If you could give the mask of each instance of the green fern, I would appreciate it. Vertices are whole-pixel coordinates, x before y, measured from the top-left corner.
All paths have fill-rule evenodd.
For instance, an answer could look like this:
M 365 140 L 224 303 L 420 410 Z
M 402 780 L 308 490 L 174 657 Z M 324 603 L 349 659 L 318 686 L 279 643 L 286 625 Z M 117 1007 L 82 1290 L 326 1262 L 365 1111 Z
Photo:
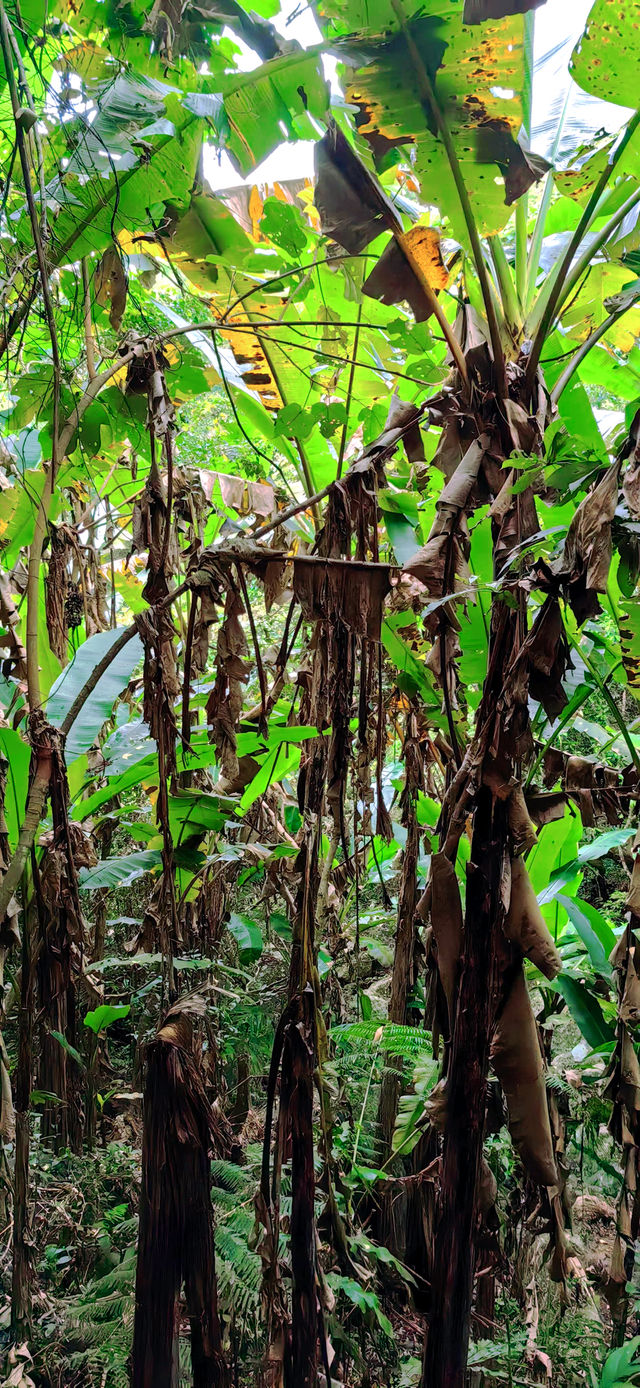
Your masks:
M 409 1060 L 414 1060 L 417 1055 L 430 1051 L 432 1045 L 431 1034 L 419 1028 L 395 1023 L 382 1024 L 374 1020 L 336 1026 L 331 1030 L 331 1037 L 339 1050 L 359 1051 L 370 1055 L 375 1049 Z

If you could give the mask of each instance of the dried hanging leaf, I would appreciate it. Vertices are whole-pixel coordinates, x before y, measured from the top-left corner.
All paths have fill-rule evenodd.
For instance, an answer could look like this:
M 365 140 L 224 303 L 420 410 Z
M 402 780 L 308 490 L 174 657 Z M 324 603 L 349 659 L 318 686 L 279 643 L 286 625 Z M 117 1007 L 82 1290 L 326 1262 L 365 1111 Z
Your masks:
M 294 592 L 306 619 L 315 621 L 325 619 L 337 611 L 349 630 L 376 642 L 380 640 L 383 602 L 391 587 L 390 566 L 386 564 L 362 563 L 356 560 L 318 559 L 308 556 L 297 556 L 294 560 Z
M 536 618 L 523 646 L 522 655 L 527 658 L 529 669 L 529 692 L 531 697 L 540 702 L 550 720 L 557 718 L 567 703 L 567 696 L 562 682 L 568 668 L 573 668 L 570 658 L 570 650 L 558 599 L 553 596 L 548 596 Z
M 402 232 L 402 226 L 393 205 L 384 193 L 378 182 L 360 160 L 335 122 L 331 120 L 326 135 L 315 145 L 315 204 L 320 215 L 323 234 L 331 237 L 351 255 L 360 254 L 370 242 L 384 230 Z
M 405 255 L 402 248 L 405 243 L 419 263 L 431 288 L 435 291 L 445 288 L 448 281 L 448 276 L 440 248 L 440 236 L 433 227 L 414 226 L 399 240 L 391 240 L 382 254 L 376 266 L 363 284 L 363 293 L 387 305 L 397 304 L 406 301 L 411 308 L 417 322 L 427 321 L 432 312 L 432 308 Z
M 175 428 L 175 411 L 167 389 L 163 370 L 158 365 L 150 374 L 148 397 L 149 401 L 148 416 L 148 423 L 153 426 L 154 434 L 158 439 L 162 439 L 171 434 Z
M 458 882 L 453 864 L 444 852 L 437 852 L 431 858 L 431 922 L 437 950 L 438 969 L 447 1001 L 450 1025 L 453 1021 L 455 992 L 460 958 L 463 929 L 462 907 Z
M 101 258 L 96 264 L 94 276 L 94 290 L 96 302 L 103 306 L 110 304 L 110 324 L 116 332 L 120 330 L 126 306 L 128 278 L 118 249 L 112 245 L 105 250 Z
M 402 440 L 409 462 L 421 462 L 425 461 L 424 444 L 419 425 L 423 412 L 421 408 L 394 395 L 391 400 L 384 429 L 373 442 L 369 444 L 362 456 L 351 466 L 350 471 L 360 468 L 365 461 L 371 460 L 377 465 L 393 454 L 398 443 Z
M 522 786 L 518 786 L 509 797 L 509 829 L 512 841 L 513 857 L 517 858 L 529 851 L 538 842 L 536 828 L 530 816 L 528 807 Z
M 627 954 L 623 993 L 620 1005 L 620 1016 L 625 1023 L 635 1027 L 640 1021 L 640 978 L 637 971 L 636 958 L 638 947 L 636 943 L 629 947 Z
M 67 567 L 70 549 L 69 535 L 65 526 L 57 527 L 51 524 L 49 528 L 50 556 L 45 577 L 45 610 L 48 636 L 51 648 L 64 667 L 68 661 L 69 627 L 67 604 L 69 578 Z
M 612 549 L 611 526 L 618 498 L 619 482 L 619 462 L 615 462 L 606 472 L 601 480 L 580 504 L 571 522 L 565 542 L 563 559 L 554 567 L 556 573 L 568 588 L 568 598 L 579 624 L 600 610 L 597 594 L 606 592 Z
M 562 969 L 562 961 L 546 925 L 523 859 L 519 857 L 511 861 L 511 892 L 509 908 L 503 929 L 507 939 L 518 944 L 523 953 L 549 979 L 554 978 Z
M 213 1219 L 210 1189 L 210 1156 L 216 1127 L 194 1051 L 191 1017 L 204 1012 L 203 1000 L 185 999 L 168 1013 L 148 1051 L 144 1100 L 142 1177 L 131 1382 L 139 1388 L 170 1382 L 173 1376 L 173 1344 L 177 1325 L 176 1302 L 183 1280 L 191 1330 L 191 1359 L 194 1382 L 221 1388 L 228 1382 L 217 1305 Z
M 478 478 L 480 466 L 489 444 L 488 434 L 481 434 L 469 447 L 439 496 L 436 506 L 437 514 L 426 545 L 416 552 L 405 566 L 403 571 L 417 578 L 424 584 L 432 597 L 443 597 L 445 592 L 445 574 L 448 546 L 452 540 L 455 547 L 455 561 L 451 575 L 452 580 L 463 571 L 463 565 L 468 549 L 468 536 L 461 532 L 460 525 Z
M 148 602 L 153 602 L 166 596 L 166 578 L 176 571 L 179 552 L 176 534 L 172 527 L 166 555 L 164 557 L 165 534 L 168 509 L 167 483 L 154 459 L 146 481 L 143 493 L 134 503 L 132 523 L 132 553 L 148 552 L 149 577 L 142 594 Z
M 77 1047 L 77 982 L 85 945 L 85 924 L 80 902 L 77 872 L 80 866 L 95 866 L 96 857 L 84 827 L 70 820 L 68 812 L 69 792 L 64 759 L 64 736 L 46 722 L 42 714 L 31 716 L 30 728 L 34 756 L 41 753 L 50 760 L 49 789 L 53 827 L 47 838 L 36 881 L 41 938 L 37 965 L 42 1027 L 38 1083 L 43 1092 L 60 1096 L 61 1104 L 45 1103 L 42 1121 L 43 1134 L 54 1137 L 56 1142 L 78 1151 L 82 1146 L 82 1085 L 80 1071 L 72 1053 Z M 62 1035 L 72 1048 L 69 1052 L 58 1041 L 52 1032 Z
M 517 972 L 498 1020 L 491 1051 L 491 1060 L 506 1098 L 509 1115 L 509 1127 L 514 1144 L 528 1173 L 539 1184 L 549 1187 L 556 1185 L 557 1178 L 546 1091 L 544 1065 L 537 1028 L 522 967 Z
M 237 729 L 242 709 L 245 685 L 249 677 L 249 666 L 245 659 L 248 649 L 246 638 L 240 618 L 244 611 L 242 601 L 235 588 L 229 588 L 226 599 L 224 618 L 219 631 L 216 658 L 216 681 L 207 703 L 207 717 L 220 766 L 220 784 L 223 789 L 236 782 L 239 774 L 239 764 L 236 750 L 237 742 Z

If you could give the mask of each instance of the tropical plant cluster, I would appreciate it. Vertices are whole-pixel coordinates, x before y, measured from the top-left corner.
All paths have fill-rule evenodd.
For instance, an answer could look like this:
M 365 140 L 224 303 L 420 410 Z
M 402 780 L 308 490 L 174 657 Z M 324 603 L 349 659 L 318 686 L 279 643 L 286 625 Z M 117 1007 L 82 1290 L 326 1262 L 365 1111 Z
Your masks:
M 490 1388 L 490 1384 L 604 1388 L 640 1383 L 640 834 L 640 80 L 638 0 L 597 0 L 576 18 L 555 0 L 325 0 L 299 13 L 261 0 L 0 0 L 0 347 L 3 362 L 0 452 L 0 1388 Z

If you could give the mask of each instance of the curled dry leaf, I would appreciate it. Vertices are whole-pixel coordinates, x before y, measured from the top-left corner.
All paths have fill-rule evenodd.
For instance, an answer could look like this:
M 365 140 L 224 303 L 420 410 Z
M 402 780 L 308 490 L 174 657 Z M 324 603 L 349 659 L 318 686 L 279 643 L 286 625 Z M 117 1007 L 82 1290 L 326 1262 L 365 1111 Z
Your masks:
M 110 305 L 110 322 L 115 332 L 120 330 L 126 306 L 128 283 L 128 279 L 119 250 L 113 245 L 106 249 L 95 267 L 94 280 L 95 301 L 102 306 Z
M 543 917 L 523 859 L 519 857 L 511 861 L 511 891 L 509 908 L 504 927 L 504 933 L 510 941 L 518 944 L 523 953 L 547 978 L 552 979 L 559 973 L 562 967 L 561 959 Z
M 619 462 L 614 462 L 599 482 L 580 504 L 570 524 L 565 543 L 563 557 L 554 570 L 568 590 L 568 599 L 579 623 L 596 614 L 600 609 L 597 595 L 606 592 L 612 551 L 611 525 L 617 504 L 619 485 Z

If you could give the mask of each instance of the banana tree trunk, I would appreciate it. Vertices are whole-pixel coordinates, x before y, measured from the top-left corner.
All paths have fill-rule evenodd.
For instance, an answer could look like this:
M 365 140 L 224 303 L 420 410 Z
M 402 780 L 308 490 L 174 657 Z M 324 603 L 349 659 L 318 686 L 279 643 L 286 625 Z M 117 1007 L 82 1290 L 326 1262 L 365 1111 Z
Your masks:
M 427 1332 L 421 1388 L 464 1388 L 468 1348 L 474 1274 L 478 1179 L 480 1174 L 485 1120 L 490 1039 L 496 1004 L 497 980 L 497 933 L 501 921 L 500 884 L 506 848 L 507 822 L 503 802 L 495 801 L 487 787 L 481 787 L 475 811 L 471 855 L 467 878 L 464 948 L 447 1080 L 447 1116 L 442 1161 L 440 1213 L 436 1232 L 432 1276 L 432 1303 L 429 1321 L 434 1333 Z
M 194 1388 L 227 1388 L 228 1380 L 218 1316 L 209 1156 L 212 1140 L 212 1116 L 193 1050 L 191 1024 L 187 1013 L 177 1007 L 168 1014 L 149 1050 L 144 1110 L 143 1166 L 131 1388 L 175 1388 L 177 1300 L 183 1280 L 191 1329 L 191 1357 Z

